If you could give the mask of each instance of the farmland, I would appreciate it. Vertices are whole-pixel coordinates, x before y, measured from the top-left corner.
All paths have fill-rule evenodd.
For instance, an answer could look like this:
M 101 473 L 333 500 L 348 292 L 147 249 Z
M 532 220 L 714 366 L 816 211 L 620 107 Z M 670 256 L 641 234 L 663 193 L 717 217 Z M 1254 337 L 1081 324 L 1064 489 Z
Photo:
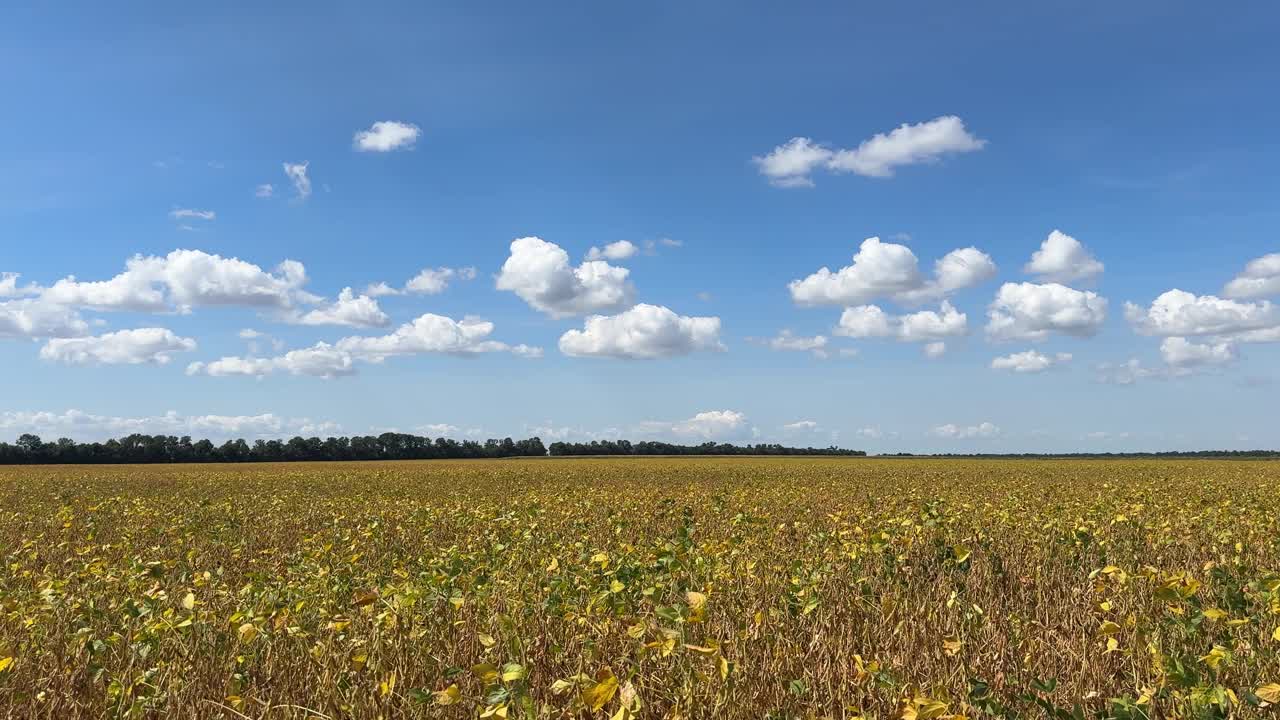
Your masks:
M 1011 461 L 760 458 L 651 458 L 151 466 L 49 466 L 0 469 L 0 718 L 472 718 L 476 717 L 891 718 L 1244 718 L 1274 716 L 1280 684 L 1280 463 L 1203 461 Z

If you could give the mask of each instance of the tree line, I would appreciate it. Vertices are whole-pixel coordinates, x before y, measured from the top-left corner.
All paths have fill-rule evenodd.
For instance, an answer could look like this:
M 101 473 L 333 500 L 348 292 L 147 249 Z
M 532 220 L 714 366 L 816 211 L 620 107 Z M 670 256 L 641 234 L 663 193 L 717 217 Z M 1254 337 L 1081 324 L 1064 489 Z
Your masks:
M 53 464 L 282 462 L 378 460 L 465 459 L 575 455 L 866 455 L 862 452 L 832 448 L 790 448 L 779 445 L 738 446 L 712 443 L 690 446 L 653 442 L 610 441 L 586 443 L 553 443 L 548 449 L 538 437 L 521 440 L 508 438 L 480 441 L 429 437 L 389 432 L 374 436 L 332 437 L 326 439 L 297 437 L 287 440 L 257 440 L 251 444 L 243 439 L 228 440 L 219 446 L 207 439 L 195 440 L 188 436 L 134 434 L 101 442 L 78 442 L 66 437 L 47 443 L 35 434 L 22 434 L 14 444 L 0 442 L 0 465 Z

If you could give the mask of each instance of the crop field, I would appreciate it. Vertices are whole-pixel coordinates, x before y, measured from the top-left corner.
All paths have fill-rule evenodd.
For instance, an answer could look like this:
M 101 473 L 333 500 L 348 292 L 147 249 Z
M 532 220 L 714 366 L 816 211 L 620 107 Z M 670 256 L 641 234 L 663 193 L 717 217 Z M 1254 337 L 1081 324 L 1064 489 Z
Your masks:
M 705 459 L 592 459 L 245 465 L 0 467 L 0 718 L 515 718 L 1275 718 L 1280 700 L 1280 462 L 1012 461 L 709 458 Z

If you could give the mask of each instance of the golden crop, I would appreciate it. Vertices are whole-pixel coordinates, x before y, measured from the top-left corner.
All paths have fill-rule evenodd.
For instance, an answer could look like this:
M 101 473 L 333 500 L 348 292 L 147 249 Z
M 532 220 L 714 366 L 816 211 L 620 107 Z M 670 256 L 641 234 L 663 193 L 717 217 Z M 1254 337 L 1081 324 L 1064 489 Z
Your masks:
M 476 717 L 725 718 L 1248 718 L 1274 715 L 1280 689 L 1280 464 L 1263 462 L 1009 461 L 718 458 L 532 460 L 341 464 L 5 468 L 0 478 L 0 716 L 16 718 L 472 718 Z

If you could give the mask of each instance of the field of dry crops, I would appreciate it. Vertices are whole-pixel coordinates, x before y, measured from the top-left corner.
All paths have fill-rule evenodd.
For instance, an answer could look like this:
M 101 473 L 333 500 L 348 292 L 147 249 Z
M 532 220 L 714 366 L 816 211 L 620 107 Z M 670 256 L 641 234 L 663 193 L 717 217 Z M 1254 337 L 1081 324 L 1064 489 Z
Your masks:
M 0 468 L 0 716 L 16 718 L 473 718 L 477 717 L 724 718 L 1245 718 L 1275 716 L 1280 689 L 1280 462 L 994 461 L 721 458 L 248 465 Z

